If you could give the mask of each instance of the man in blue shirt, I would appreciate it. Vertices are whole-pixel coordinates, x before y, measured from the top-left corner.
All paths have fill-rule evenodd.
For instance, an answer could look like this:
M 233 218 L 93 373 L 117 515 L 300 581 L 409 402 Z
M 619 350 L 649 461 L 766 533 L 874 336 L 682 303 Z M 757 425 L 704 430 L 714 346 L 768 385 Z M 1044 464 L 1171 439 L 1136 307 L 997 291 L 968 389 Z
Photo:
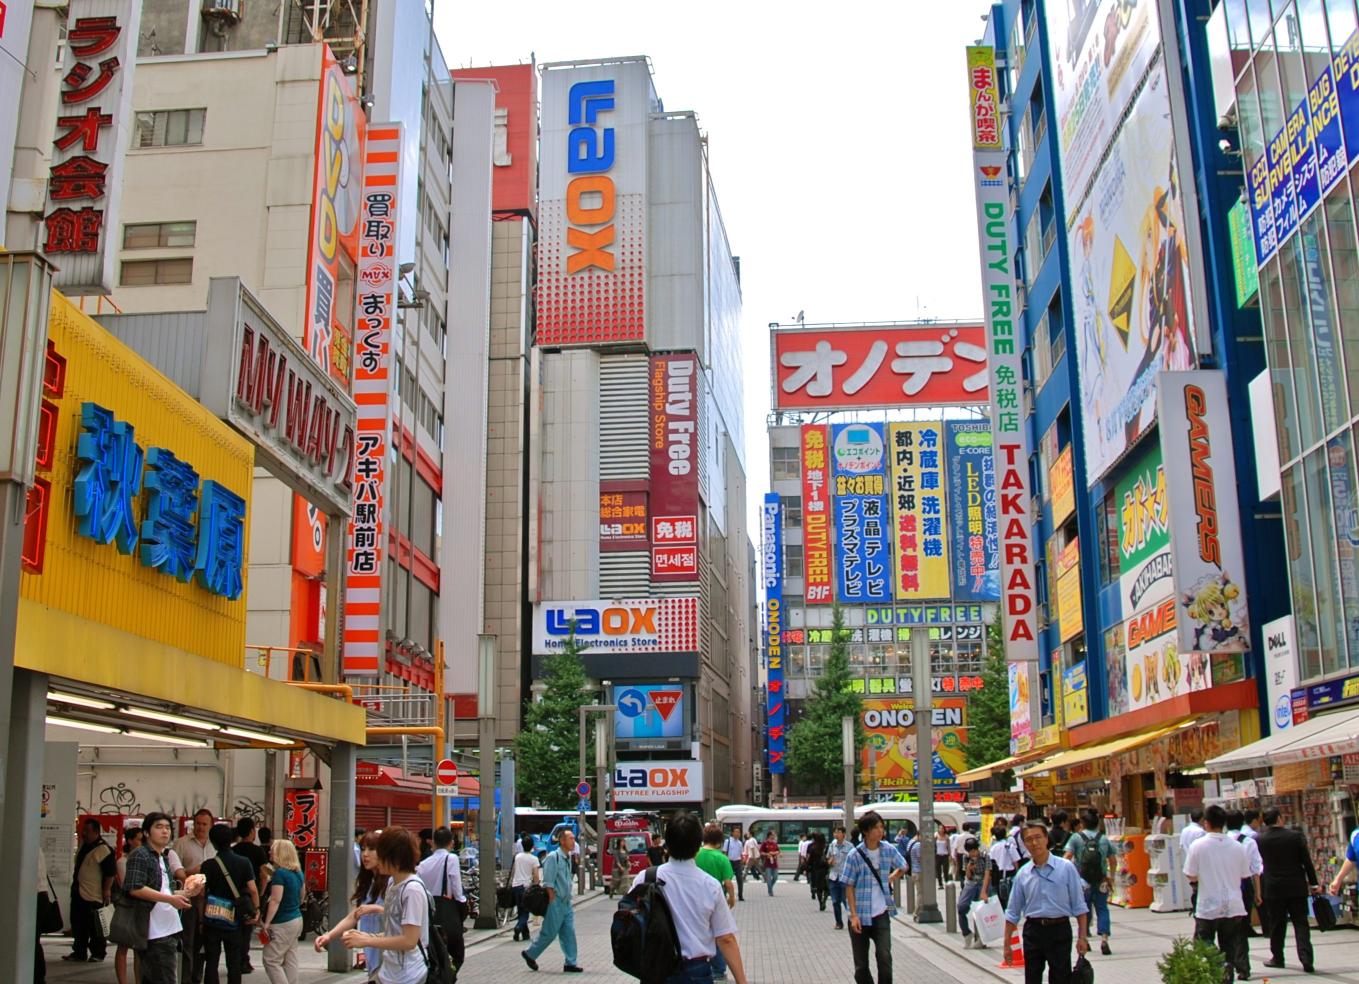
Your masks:
M 1042 823 L 1030 822 L 1023 828 L 1023 841 L 1031 860 L 1015 876 L 1006 912 L 1004 963 L 1012 963 L 1012 939 L 1015 929 L 1023 918 L 1023 950 L 1026 984 L 1042 984 L 1044 965 L 1048 968 L 1048 984 L 1069 984 L 1072 967 L 1071 949 L 1072 945 L 1071 918 L 1077 919 L 1078 932 L 1075 943 L 1077 954 L 1088 953 L 1088 906 L 1085 899 L 1085 888 L 1077 869 L 1070 861 L 1050 853 L 1048 829 Z
M 555 939 L 559 940 L 565 961 L 563 973 L 581 973 L 582 969 L 577 962 L 577 945 L 572 904 L 572 853 L 575 846 L 575 836 L 571 830 L 562 830 L 559 836 L 557 849 L 547 856 L 542 869 L 542 883 L 549 897 L 549 906 L 538 936 L 521 955 L 531 970 L 538 971 L 537 959 Z
M 1339 871 L 1329 886 L 1329 894 L 1339 896 L 1342 884 L 1348 876 L 1359 868 L 1359 826 L 1351 834 L 1345 853 L 1345 859 Z
M 868 967 L 868 952 L 870 939 L 874 945 L 879 984 L 892 984 L 891 919 L 896 911 L 892 895 L 892 886 L 905 872 L 905 861 L 892 843 L 884 840 L 885 824 L 878 812 L 868 811 L 856 823 L 863 839 L 845 861 L 841 879 L 845 886 L 850 917 L 851 940 L 856 984 L 874 984 L 874 978 Z

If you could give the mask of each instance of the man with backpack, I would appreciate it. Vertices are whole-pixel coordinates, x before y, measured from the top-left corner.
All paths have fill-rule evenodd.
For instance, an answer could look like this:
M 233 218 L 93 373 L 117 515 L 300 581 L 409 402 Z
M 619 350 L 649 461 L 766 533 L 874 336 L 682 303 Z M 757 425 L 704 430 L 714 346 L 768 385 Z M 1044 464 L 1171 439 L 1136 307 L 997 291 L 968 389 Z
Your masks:
M 1101 821 L 1099 813 L 1090 807 L 1080 813 L 1081 829 L 1071 834 L 1066 843 L 1064 852 L 1066 859 L 1074 862 L 1085 885 L 1085 898 L 1088 906 L 1095 913 L 1098 934 L 1100 938 L 1100 952 L 1104 955 L 1111 955 L 1109 940 L 1111 932 L 1111 922 L 1108 904 L 1109 891 L 1113 875 L 1112 861 L 1116 855 L 1112 844 L 1100 829 Z
M 670 818 L 664 834 L 671 859 L 638 875 L 630 892 L 620 904 L 611 933 L 615 966 L 646 984 L 700 984 L 714 980 L 711 962 L 720 952 L 736 984 L 748 984 L 736 934 L 736 924 L 721 885 L 694 862 L 703 841 L 703 827 L 694 815 L 682 810 Z
M 580 973 L 584 971 L 577 963 L 577 945 L 572 904 L 572 853 L 575 846 L 575 836 L 571 830 L 563 830 L 560 834 L 556 850 L 549 854 L 543 863 L 542 882 L 550 902 L 538 936 L 521 955 L 530 970 L 538 971 L 537 959 L 554 940 L 559 940 L 564 957 L 563 973 Z
M 867 966 L 870 940 L 874 947 L 879 984 L 892 984 L 891 923 L 896 911 L 891 887 L 905 873 L 906 861 L 891 843 L 884 841 L 885 825 L 877 811 L 868 811 L 856 823 L 863 839 L 846 860 L 843 875 L 850 918 L 850 933 L 856 984 L 874 984 L 873 974 Z

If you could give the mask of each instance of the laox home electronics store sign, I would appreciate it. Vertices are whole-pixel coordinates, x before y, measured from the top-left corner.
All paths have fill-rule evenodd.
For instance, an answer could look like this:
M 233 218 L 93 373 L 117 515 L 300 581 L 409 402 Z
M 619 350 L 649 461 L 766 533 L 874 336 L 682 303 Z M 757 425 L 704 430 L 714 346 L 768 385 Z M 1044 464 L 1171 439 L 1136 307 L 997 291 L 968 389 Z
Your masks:
M 534 653 L 555 654 L 563 651 L 573 637 L 582 654 L 599 653 L 685 653 L 698 651 L 698 599 L 694 597 L 660 599 L 596 600 L 539 603 L 534 610 Z
M 619 763 L 614 772 L 614 791 L 616 799 L 621 802 L 697 802 L 703 799 L 704 776 L 702 762 L 695 760 L 666 760 L 628 763 Z

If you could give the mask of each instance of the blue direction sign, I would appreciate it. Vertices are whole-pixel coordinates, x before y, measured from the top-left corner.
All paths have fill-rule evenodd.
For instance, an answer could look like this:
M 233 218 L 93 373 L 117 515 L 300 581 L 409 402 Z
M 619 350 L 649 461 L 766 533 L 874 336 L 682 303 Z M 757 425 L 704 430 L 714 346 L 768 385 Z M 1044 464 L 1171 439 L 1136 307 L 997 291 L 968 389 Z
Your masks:
M 630 718 L 640 717 L 647 709 L 648 703 L 647 695 L 637 688 L 630 688 L 625 690 L 618 696 L 617 705 L 620 713 Z
M 588 799 L 591 794 L 591 784 L 585 781 L 582 781 L 577 785 L 576 790 L 577 795 L 582 799 Z

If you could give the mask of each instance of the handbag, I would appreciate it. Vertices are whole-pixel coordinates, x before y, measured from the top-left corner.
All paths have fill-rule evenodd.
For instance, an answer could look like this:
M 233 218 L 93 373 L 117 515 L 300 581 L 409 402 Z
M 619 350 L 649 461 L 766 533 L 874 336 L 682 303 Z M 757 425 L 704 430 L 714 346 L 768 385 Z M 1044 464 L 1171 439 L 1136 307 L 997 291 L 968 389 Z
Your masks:
M 238 914 L 237 907 L 241 898 L 240 893 L 220 857 L 214 859 L 225 878 L 232 893 L 232 898 L 228 899 L 212 894 L 206 894 L 203 920 L 208 926 L 219 929 L 230 930 L 238 927 Z
M 523 897 L 523 906 L 531 915 L 543 917 L 549 909 L 550 900 L 544 886 L 540 884 L 532 884 L 526 888 Z
M 466 915 L 461 902 L 448 896 L 448 862 L 455 857 L 450 854 L 444 858 L 441 894 L 434 899 L 436 923 L 446 941 L 462 936 L 463 924 Z
M 1316 920 L 1318 931 L 1324 932 L 1334 929 L 1336 925 L 1336 912 L 1329 896 L 1323 895 L 1316 895 L 1311 898 L 1312 911 Z
M 39 934 L 60 933 L 64 927 L 64 921 L 49 876 L 47 880 L 47 890 L 39 892 L 37 917 L 38 925 Z
M 510 884 L 513 872 L 513 865 L 505 871 L 504 884 L 497 886 L 496 891 L 496 904 L 498 909 L 509 909 L 515 906 L 512 888 Z
M 134 950 L 145 950 L 149 944 L 149 921 L 151 906 L 143 903 L 125 892 L 120 892 L 115 899 L 108 938 L 112 943 L 129 947 Z

